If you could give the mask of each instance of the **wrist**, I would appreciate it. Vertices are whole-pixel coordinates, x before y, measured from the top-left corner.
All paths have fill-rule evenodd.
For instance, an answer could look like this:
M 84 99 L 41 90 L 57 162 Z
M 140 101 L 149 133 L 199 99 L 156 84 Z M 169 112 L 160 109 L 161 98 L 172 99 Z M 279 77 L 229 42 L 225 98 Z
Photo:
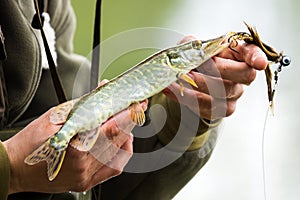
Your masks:
M 0 198 L 2 199 L 6 199 L 10 189 L 10 178 L 11 180 L 10 171 L 10 163 L 8 155 L 5 144 L 4 144 L 0 141 L 0 179 L 1 186 L 0 191 Z
M 7 153 L 7 161 L 9 164 L 9 187 L 8 194 L 10 194 L 22 191 L 19 186 L 20 186 L 18 176 L 16 172 L 16 168 L 18 162 L 17 155 L 12 145 L 11 140 L 11 139 L 8 140 L 3 143 Z

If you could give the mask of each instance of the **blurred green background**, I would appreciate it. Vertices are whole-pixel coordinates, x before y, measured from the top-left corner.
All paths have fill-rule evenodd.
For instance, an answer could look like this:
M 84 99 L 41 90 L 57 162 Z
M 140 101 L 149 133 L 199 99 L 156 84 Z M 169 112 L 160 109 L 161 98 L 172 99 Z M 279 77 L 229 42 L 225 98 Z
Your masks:
M 165 29 L 173 27 L 167 25 L 167 19 L 172 17 L 174 10 L 179 7 L 181 0 L 164 1 L 132 0 L 126 1 L 115 0 L 111 1 L 103 1 L 102 18 L 101 23 L 101 40 L 111 44 L 112 37 L 117 36 L 121 41 L 114 45 L 106 48 L 104 47 L 100 47 L 106 52 L 115 52 L 116 45 L 123 45 L 129 47 L 122 54 L 117 56 L 108 66 L 101 66 L 101 69 L 106 68 L 101 79 L 106 78 L 110 79 L 136 64 L 159 49 L 152 47 L 135 48 L 135 44 L 131 43 L 125 35 L 129 34 L 132 38 L 134 33 L 128 33 L 126 31 L 148 27 L 153 27 L 152 29 L 158 34 L 159 31 L 158 26 Z M 75 52 L 88 56 L 91 50 L 92 43 L 93 27 L 95 4 L 96 0 L 85 1 L 73 0 L 72 3 L 76 12 L 77 20 L 77 29 L 75 37 Z M 136 39 L 141 39 L 149 41 L 149 44 L 162 40 L 163 38 L 158 39 L 156 35 L 150 35 L 147 37 L 143 34 L 139 34 Z M 178 38 L 174 40 L 169 43 L 173 45 L 178 42 Z M 101 59 L 105 59 L 107 55 L 101 55 Z M 160 49 L 167 46 L 160 46 Z
M 279 83 L 275 97 L 275 116 L 268 118 L 265 135 L 264 150 L 262 148 L 263 143 L 262 136 L 266 112 L 268 105 L 265 79 L 263 72 L 257 72 L 257 79 L 246 90 L 239 102 L 235 113 L 225 120 L 219 140 L 210 161 L 174 199 L 237 200 L 264 200 L 262 175 L 262 152 L 264 151 L 264 158 L 266 173 L 266 188 L 268 199 L 277 200 L 298 200 L 300 195 L 300 141 L 298 113 L 300 109 L 299 76 L 300 72 L 298 54 L 300 50 L 300 23 L 299 0 L 293 0 L 255 0 L 251 1 L 241 0 L 229 0 L 225 1 L 215 0 L 208 1 L 202 0 L 104 0 L 102 18 L 102 42 L 107 45 L 101 59 L 104 60 L 111 55 L 115 55 L 107 62 L 111 67 L 100 65 L 106 73 L 100 78 L 110 78 L 122 72 L 159 48 L 166 47 L 171 44 L 176 44 L 181 36 L 192 33 L 197 35 L 201 39 L 209 39 L 223 34 L 229 31 L 246 31 L 243 21 L 256 26 L 263 40 L 278 50 L 284 50 L 292 59 L 292 64 L 280 74 Z M 75 51 L 85 56 L 89 57 L 91 46 L 95 0 L 84 1 L 72 0 L 77 18 L 77 31 L 75 37 Z M 137 48 L 139 43 L 143 44 L 146 41 L 150 42 L 143 48 Z M 145 28 L 142 32 L 137 28 Z M 118 51 L 123 47 L 125 51 Z M 153 34 L 147 35 L 153 30 Z
M 75 52 L 80 54 L 82 55 L 86 55 L 90 52 L 92 47 L 93 27 L 94 16 L 95 4 L 95 0 L 84 1 L 80 0 L 72 0 L 71 3 L 75 11 L 76 18 L 77 22 L 77 26 L 75 35 L 74 40 L 74 44 Z

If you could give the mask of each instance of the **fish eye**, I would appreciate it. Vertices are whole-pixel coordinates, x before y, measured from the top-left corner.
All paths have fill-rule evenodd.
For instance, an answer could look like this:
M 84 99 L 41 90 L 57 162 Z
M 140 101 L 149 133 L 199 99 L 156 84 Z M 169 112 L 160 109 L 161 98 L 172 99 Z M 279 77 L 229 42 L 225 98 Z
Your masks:
M 179 56 L 177 51 L 172 50 L 168 52 L 167 55 L 168 56 L 170 60 L 178 58 Z
M 200 40 L 196 40 L 192 41 L 192 47 L 197 50 L 201 49 L 202 45 L 202 41 Z
M 181 62 L 181 61 L 180 57 L 181 58 L 178 52 L 179 51 L 169 50 L 171 51 L 167 52 L 168 62 L 172 65 L 176 65 Z

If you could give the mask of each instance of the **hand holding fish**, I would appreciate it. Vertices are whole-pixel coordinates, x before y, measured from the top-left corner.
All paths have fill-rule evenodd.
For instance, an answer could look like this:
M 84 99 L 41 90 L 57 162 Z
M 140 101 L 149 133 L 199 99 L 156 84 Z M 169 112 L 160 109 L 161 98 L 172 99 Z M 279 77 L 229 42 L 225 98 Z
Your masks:
M 111 118 L 101 126 L 101 133 L 99 138 L 108 138 L 110 143 L 118 150 L 113 154 L 96 149 L 97 144 L 88 152 L 75 150 L 73 147 L 68 147 L 65 161 L 60 173 L 54 181 L 50 182 L 45 172 L 46 163 L 42 162 L 34 166 L 30 166 L 24 163 L 25 157 L 48 138 L 54 134 L 60 129 L 62 125 L 55 125 L 49 121 L 50 115 L 54 108 L 52 108 L 22 130 L 15 136 L 4 142 L 6 148 L 11 162 L 11 182 L 10 193 L 25 191 L 47 192 L 49 193 L 53 192 L 80 191 L 85 191 L 95 185 L 121 173 L 122 169 L 128 161 L 132 154 L 132 142 L 133 138 L 130 133 L 134 126 L 129 116 L 127 111 L 122 112 Z M 108 162 L 104 164 L 95 158 L 94 154 L 99 154 Z M 144 109 L 147 103 L 142 103 Z
M 207 120 L 216 120 L 231 115 L 235 110 L 237 101 L 243 93 L 244 89 L 244 85 L 249 85 L 255 79 L 257 70 L 265 70 L 268 64 L 267 58 L 265 54 L 258 46 L 239 41 L 238 45 L 234 47 L 235 51 L 229 48 L 224 49 L 224 50 L 210 60 L 203 64 L 195 70 L 191 71 L 188 75 L 194 80 L 198 87 L 194 88 L 189 87 L 184 89 L 184 96 L 180 96 L 180 85 L 176 83 L 171 84 L 164 92 L 166 95 L 187 106 L 198 115 Z M 181 43 L 196 39 L 195 36 L 191 35 L 182 39 Z M 190 102 L 190 98 L 195 98 L 195 95 L 199 103 L 195 104 Z
M 230 32 L 217 38 L 204 41 L 200 40 L 192 40 L 176 46 L 164 49 L 150 56 L 103 86 L 78 99 L 72 100 L 60 105 L 51 113 L 50 121 L 55 124 L 65 123 L 56 134 L 52 136 L 24 159 L 28 165 L 33 165 L 46 160 L 48 168 L 48 177 L 51 182 L 56 178 L 62 166 L 69 144 L 81 151 L 90 151 L 97 140 L 99 133 L 99 126 L 128 107 L 131 120 L 137 125 L 143 125 L 145 121 L 144 107 L 139 103 L 162 91 L 177 80 L 180 85 L 172 84 L 180 95 L 172 94 L 165 89 L 166 94 L 172 97 L 178 96 L 180 102 L 187 106 L 194 112 L 204 119 L 213 120 L 222 118 L 233 113 L 236 102 L 243 92 L 242 84 L 249 84 L 254 80 L 257 70 L 265 70 L 270 104 L 273 102 L 272 77 L 268 60 L 277 63 L 283 61 L 283 56 L 261 41 L 255 29 L 246 24 L 251 34 L 243 32 Z M 217 66 L 214 71 L 212 66 L 206 67 L 201 64 L 208 64 L 212 59 Z M 200 66 L 206 75 L 200 78 L 201 73 L 194 73 Z M 185 82 L 195 88 L 184 90 Z M 189 104 L 196 97 L 198 103 Z M 240 45 L 241 41 L 247 42 L 246 46 Z M 188 94 L 183 98 L 179 98 L 185 94 Z M 214 75 L 216 71 L 218 76 Z

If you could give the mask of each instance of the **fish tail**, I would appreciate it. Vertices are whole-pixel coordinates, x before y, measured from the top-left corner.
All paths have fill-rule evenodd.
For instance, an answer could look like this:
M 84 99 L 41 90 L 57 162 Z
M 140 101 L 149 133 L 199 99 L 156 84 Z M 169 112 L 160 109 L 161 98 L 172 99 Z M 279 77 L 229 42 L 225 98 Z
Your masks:
M 46 161 L 47 162 L 48 174 L 48 179 L 51 181 L 55 179 L 60 170 L 66 153 L 66 149 L 57 149 L 50 144 L 50 139 L 48 139 L 48 140 L 34 151 L 28 156 L 25 158 L 24 162 L 29 165 L 34 165 L 42 161 Z

